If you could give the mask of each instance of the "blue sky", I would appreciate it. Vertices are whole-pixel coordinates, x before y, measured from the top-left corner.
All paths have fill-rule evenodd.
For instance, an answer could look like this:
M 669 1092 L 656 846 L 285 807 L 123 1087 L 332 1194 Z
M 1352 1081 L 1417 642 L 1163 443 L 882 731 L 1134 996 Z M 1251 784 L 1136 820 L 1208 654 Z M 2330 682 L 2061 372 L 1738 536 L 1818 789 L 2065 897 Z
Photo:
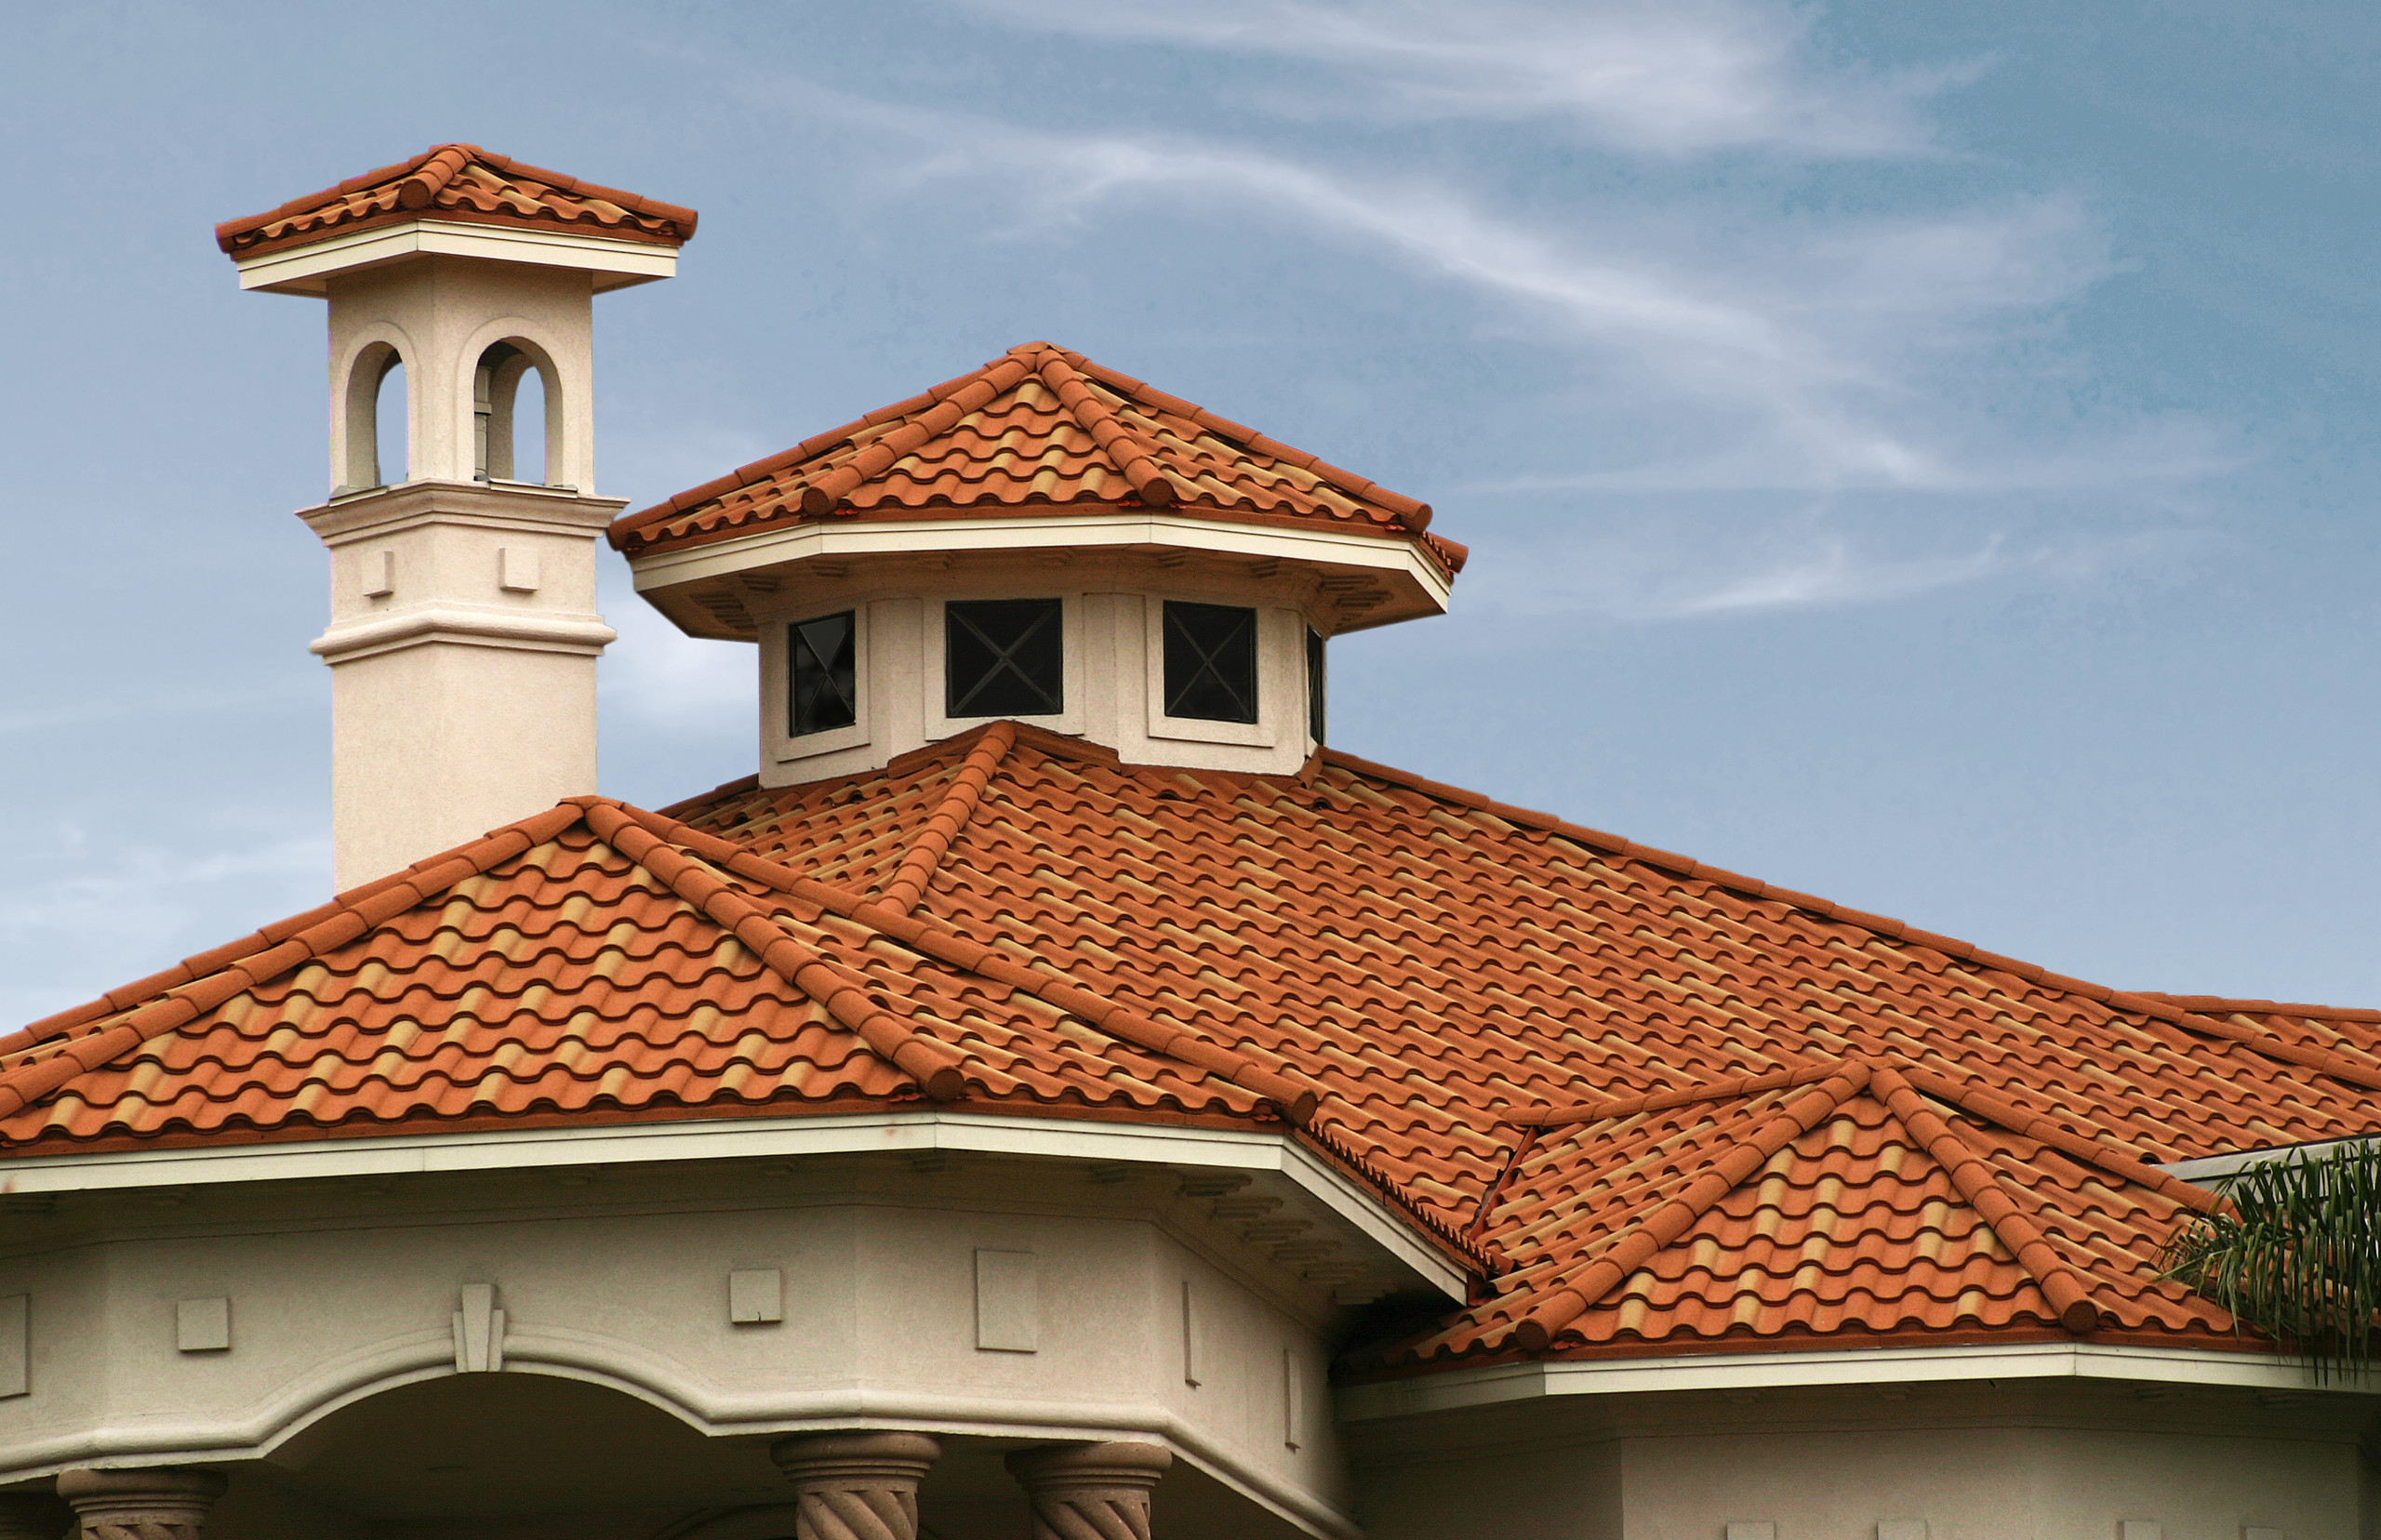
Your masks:
M 1348 750 L 2119 986 L 2381 1005 L 2375 409 L 2381 406 L 2381 177 L 2374 153 L 2381 20 L 2369 6 L 1386 3 L 972 3 L 14 7 L 0 20 L 1 181 L 21 227 L 0 261 L 9 340 L 0 378 L 1 634 L 15 663 L 0 694 L 0 790 L 16 812 L 0 872 L 0 1016 L 38 1016 L 326 896 L 326 673 L 303 649 L 324 617 L 324 555 L 289 512 L 325 493 L 320 306 L 238 292 L 208 227 L 453 138 L 700 209 L 680 278 L 599 302 L 600 490 L 644 505 L 1040 337 L 1051 339 L 1429 501 L 1475 554 L 1451 617 L 1350 639 L 1334 651 L 1334 739 Z M 658 805 L 752 769 L 751 650 L 677 639 L 608 571 L 604 790 Z

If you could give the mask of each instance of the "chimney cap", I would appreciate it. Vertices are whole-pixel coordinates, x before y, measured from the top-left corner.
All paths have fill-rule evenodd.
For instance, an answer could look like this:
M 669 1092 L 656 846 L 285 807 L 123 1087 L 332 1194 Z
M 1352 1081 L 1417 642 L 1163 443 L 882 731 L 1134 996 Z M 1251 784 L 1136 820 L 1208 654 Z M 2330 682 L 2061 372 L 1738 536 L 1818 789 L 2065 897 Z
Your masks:
M 240 267 L 243 288 L 321 295 L 327 273 L 374 266 L 412 255 L 442 253 L 583 269 L 594 274 L 597 289 L 615 287 L 672 275 L 677 248 L 693 236 L 698 218 L 694 210 L 530 166 L 466 143 L 449 143 L 257 214 L 216 226 L 217 244 Z

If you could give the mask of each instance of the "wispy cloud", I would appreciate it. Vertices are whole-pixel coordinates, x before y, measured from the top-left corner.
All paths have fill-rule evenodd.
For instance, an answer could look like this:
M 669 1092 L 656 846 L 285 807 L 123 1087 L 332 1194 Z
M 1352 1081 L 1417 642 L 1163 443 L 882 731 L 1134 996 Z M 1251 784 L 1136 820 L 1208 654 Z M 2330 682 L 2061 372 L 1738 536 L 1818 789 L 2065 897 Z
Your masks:
M 1582 418 L 1609 415 L 1579 438 L 1606 440 L 1592 463 L 1525 472 L 1541 487 L 1969 490 L 1986 485 L 2098 485 L 2214 473 L 2235 463 L 2205 424 L 2075 423 L 2063 443 L 2008 443 L 1947 401 L 1939 378 L 1966 369 L 1965 391 L 2001 365 L 1994 353 L 2116 271 L 2103 232 L 2079 199 L 2052 192 L 1935 214 L 1826 220 L 1773 214 L 1683 215 L 1603 205 L 1558 225 L 1500 212 L 1434 179 L 1339 169 L 1190 137 L 1064 136 L 926 110 L 870 102 L 859 109 L 934 147 L 909 168 L 914 185 L 991 181 L 1004 188 L 1011 238 L 1059 236 L 1152 205 L 1196 201 L 1255 207 L 1466 291 L 1483 303 L 1483 322 L 1570 352 L 1601 386 L 1576 405 Z M 2037 346 L 2028 368 L 2038 374 L 2057 350 Z
M 1933 135 L 1919 108 L 1927 97 L 1971 68 L 1887 73 L 1824 63 L 1810 46 L 1808 15 L 1791 7 L 1738 0 L 1539 4 L 1481 0 L 1452 4 L 1408 0 L 1329 4 L 1310 0 L 1216 0 L 1192 7 L 1153 0 L 972 0 L 973 7 L 1018 26 L 1127 43 L 1159 44 L 1299 61 L 1338 77 L 1327 104 L 1341 114 L 1504 120 L 1559 119 L 1616 148 L 1670 156 L 1741 148 L 1807 157 L 1869 157 L 1929 153 Z M 1319 106 L 1310 87 L 1264 98 L 1286 111 L 1313 113 Z

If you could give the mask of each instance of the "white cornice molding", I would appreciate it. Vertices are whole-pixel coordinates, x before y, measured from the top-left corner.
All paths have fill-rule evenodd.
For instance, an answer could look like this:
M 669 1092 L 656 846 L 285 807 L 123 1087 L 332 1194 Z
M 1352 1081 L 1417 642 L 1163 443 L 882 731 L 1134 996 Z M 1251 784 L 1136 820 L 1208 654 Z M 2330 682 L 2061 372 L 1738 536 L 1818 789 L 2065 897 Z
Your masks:
M 579 270 L 591 273 L 597 291 L 669 278 L 676 273 L 677 247 L 560 230 L 548 231 L 508 225 L 420 219 L 348 232 L 294 247 L 236 259 L 241 288 L 319 298 L 326 293 L 327 277 L 419 256 L 450 256 Z
M 2306 1370 L 2295 1361 L 2272 1354 L 2055 1343 L 1692 1355 L 1498 1365 L 1344 1387 L 1337 1394 L 1338 1417 L 1344 1423 L 1381 1420 L 1558 1397 L 1683 1391 L 2055 1378 L 2305 1391 L 2314 1387 Z M 2381 1374 L 2358 1384 L 2341 1383 L 2327 1387 L 2381 1394 Z
M 446 604 L 391 613 L 361 621 L 334 625 L 308 645 L 310 650 L 333 665 L 419 645 L 450 644 L 589 656 L 599 655 L 619 634 L 599 618 L 544 615 L 534 612 Z
M 1331 1212 L 1440 1294 L 1459 1303 L 1469 1284 L 1463 1268 L 1420 1237 L 1376 1195 L 1284 1135 L 941 1111 L 921 1111 L 678 1122 L 557 1129 L 361 1136 L 344 1139 L 14 1158 L 0 1162 L 0 1178 L 16 1196 L 358 1176 L 582 1167 L 648 1162 L 803 1157 L 858 1153 L 966 1153 L 1279 1175 Z
M 1111 512 L 884 520 L 858 518 L 807 522 L 694 547 L 630 557 L 637 591 L 654 595 L 692 583 L 814 560 L 843 562 L 933 553 L 995 554 L 1066 548 L 1085 551 L 1151 547 L 1373 572 L 1409 589 L 1415 609 L 1444 613 L 1453 584 L 1409 537 L 1251 524 L 1180 512 Z
M 2197 1185 L 2233 1176 L 2248 1169 L 2293 1158 L 2321 1159 L 2333 1153 L 2381 1140 L 2381 1135 L 2366 1135 L 2238 1151 L 2162 1164 L 2158 1168 L 2181 1180 Z
M 626 505 L 627 500 L 582 495 L 572 489 L 421 479 L 351 495 L 298 511 L 296 514 L 327 544 L 334 547 L 435 524 L 521 533 L 578 533 L 593 539 Z

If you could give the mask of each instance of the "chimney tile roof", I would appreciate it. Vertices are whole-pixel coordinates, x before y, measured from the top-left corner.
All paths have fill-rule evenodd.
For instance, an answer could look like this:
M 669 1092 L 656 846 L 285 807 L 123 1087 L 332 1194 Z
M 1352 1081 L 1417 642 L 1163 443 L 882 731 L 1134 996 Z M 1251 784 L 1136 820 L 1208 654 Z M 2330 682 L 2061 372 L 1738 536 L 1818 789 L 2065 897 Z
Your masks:
M 406 162 L 384 166 L 254 216 L 227 221 L 215 227 L 219 248 L 236 259 L 284 250 L 357 231 L 418 219 L 557 230 L 675 247 L 693 238 L 698 218 L 696 211 L 520 163 L 467 143 L 436 145 Z

